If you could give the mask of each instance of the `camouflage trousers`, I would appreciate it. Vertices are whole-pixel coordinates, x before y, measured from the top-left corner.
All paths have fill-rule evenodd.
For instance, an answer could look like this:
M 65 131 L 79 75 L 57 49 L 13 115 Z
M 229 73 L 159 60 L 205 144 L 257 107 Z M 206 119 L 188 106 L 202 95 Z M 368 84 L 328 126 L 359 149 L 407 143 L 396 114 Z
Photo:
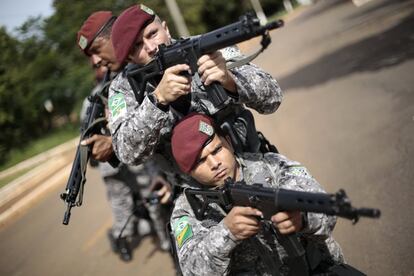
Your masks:
M 114 238 L 118 237 L 122 231 L 121 237 L 130 237 L 140 233 L 137 228 L 138 224 L 142 219 L 138 217 L 134 214 L 136 207 L 136 203 L 143 198 L 149 196 L 150 192 L 151 177 L 143 166 L 121 166 L 110 173 L 111 168 L 101 168 L 101 170 L 113 216 L 112 234 Z M 151 226 L 156 233 L 161 242 L 167 239 L 165 228 L 165 219 L 161 212 L 162 205 L 156 205 L 146 206 L 149 214 Z

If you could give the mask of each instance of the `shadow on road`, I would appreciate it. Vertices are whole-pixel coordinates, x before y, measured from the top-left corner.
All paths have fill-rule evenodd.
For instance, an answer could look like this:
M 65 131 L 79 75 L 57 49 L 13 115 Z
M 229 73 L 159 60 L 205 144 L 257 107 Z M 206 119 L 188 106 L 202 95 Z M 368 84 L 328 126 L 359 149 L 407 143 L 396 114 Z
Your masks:
M 414 35 L 413 31 L 414 23 L 414 13 L 412 13 L 396 25 L 383 32 L 359 41 L 351 45 L 344 47 L 322 57 L 313 63 L 309 64 L 286 76 L 279 80 L 285 90 L 289 89 L 314 86 L 355 73 L 371 71 L 375 71 L 394 66 L 414 58 Z

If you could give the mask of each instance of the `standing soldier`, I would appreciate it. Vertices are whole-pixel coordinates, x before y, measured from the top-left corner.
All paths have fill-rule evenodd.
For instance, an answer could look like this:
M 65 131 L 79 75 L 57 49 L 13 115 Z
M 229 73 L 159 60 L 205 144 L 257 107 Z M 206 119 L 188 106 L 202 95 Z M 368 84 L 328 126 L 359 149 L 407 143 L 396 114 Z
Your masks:
M 116 168 L 111 167 L 108 163 L 102 163 L 109 159 L 114 153 L 112 146 L 112 140 L 111 136 L 95 134 L 90 138 L 81 142 L 85 145 L 92 145 L 92 157 L 100 162 L 99 168 L 107 190 L 107 194 L 112 210 L 114 220 L 112 228 L 108 234 L 111 244 L 113 250 L 118 253 L 123 261 L 130 261 L 132 258 L 131 241 L 137 233 L 137 224 L 139 224 L 139 234 L 142 235 L 149 233 L 150 227 L 146 221 L 138 218 L 134 214 L 139 207 L 134 204 L 145 196 L 149 196 L 151 183 L 162 178 L 157 165 L 153 160 L 139 166 L 129 166 L 122 164 Z M 90 15 L 79 30 L 77 38 L 77 44 L 86 55 L 91 57 L 95 71 L 100 72 L 106 68 L 110 70 L 107 74 L 108 76 L 113 72 L 118 72 L 123 68 L 123 63 L 117 63 L 114 57 L 112 45 L 110 41 L 110 34 L 112 26 L 116 18 L 110 11 L 99 11 Z M 149 213 L 160 242 L 160 247 L 164 250 L 168 250 L 169 246 L 169 242 L 165 232 L 165 222 L 161 216 L 160 211 L 160 206 L 149 206 Z M 158 192 L 161 197 L 161 202 L 166 202 L 170 194 L 164 189 L 168 186 L 164 185 L 162 190 Z M 92 93 L 101 92 L 104 82 L 100 82 Z M 111 78 L 116 74 L 112 73 Z
M 125 74 L 119 74 L 111 84 L 109 92 L 109 101 L 117 104 L 109 104 L 109 126 L 113 140 L 114 149 L 121 161 L 130 164 L 137 164 L 156 153 L 160 153 L 171 162 L 169 169 L 178 174 L 178 169 L 174 166 L 170 145 L 170 137 L 173 124 L 182 117 L 191 112 L 214 114 L 217 109 L 206 96 L 205 86 L 217 82 L 223 86 L 229 98 L 228 105 L 231 109 L 230 114 L 240 114 L 245 105 L 265 114 L 274 112 L 278 107 L 282 98 L 281 90 L 276 80 L 256 66 L 249 63 L 230 70 L 226 69 L 226 59 L 236 59 L 240 57 L 240 53 L 236 47 L 230 47 L 225 49 L 201 56 L 198 60 L 198 71 L 193 78 L 182 74 L 183 71 L 189 71 L 190 67 L 186 64 L 179 64 L 166 69 L 159 83 L 155 86 L 147 84 L 145 91 L 133 91 Z M 142 5 L 135 5 L 122 12 L 114 24 L 111 35 L 112 42 L 118 63 L 122 63 L 127 61 L 139 65 L 145 65 L 154 57 L 158 50 L 159 45 L 173 43 L 166 22 L 161 20 L 151 9 Z M 253 121 L 245 128 L 254 128 Z M 142 97 L 142 101 L 137 100 Z

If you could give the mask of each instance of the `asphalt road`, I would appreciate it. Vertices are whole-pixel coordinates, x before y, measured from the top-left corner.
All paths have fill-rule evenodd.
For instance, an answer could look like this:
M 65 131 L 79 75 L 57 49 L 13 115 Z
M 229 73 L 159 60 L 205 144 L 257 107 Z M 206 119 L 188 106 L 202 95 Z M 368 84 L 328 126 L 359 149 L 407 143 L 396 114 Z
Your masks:
M 330 193 L 344 187 L 355 206 L 379 207 L 383 216 L 378 220 L 365 219 L 354 225 L 344 219 L 338 222 L 334 235 L 343 247 L 347 261 L 370 275 L 414 275 L 414 267 L 412 260 L 414 245 L 412 238 L 414 231 L 413 215 L 414 175 L 414 1 L 384 1 L 376 0 L 357 8 L 349 1 L 331 1 L 323 1 L 302 13 L 283 28 L 272 33 L 273 44 L 255 61 L 276 77 L 285 93 L 284 101 L 278 111 L 270 116 L 256 116 L 258 126 L 278 147 L 281 153 L 306 165 L 314 176 Z
M 169 254 L 159 250 L 156 242 L 152 236 L 148 236 L 137 242 L 133 262 L 125 263 L 119 260 L 118 256 L 112 253 L 107 237 L 107 231 L 111 225 L 111 212 L 106 200 L 105 189 L 100 177 L 99 172 L 95 169 L 89 169 L 87 175 L 87 183 L 85 187 L 84 204 L 79 208 L 73 208 L 70 222 L 68 226 L 62 225 L 63 214 L 66 208 L 58 196 L 63 190 L 66 183 L 62 183 L 42 198 L 33 208 L 9 223 L 0 232 L 0 275 L 23 275 L 28 276 L 73 275 L 175 275 L 175 271 Z
M 330 193 L 344 187 L 355 206 L 379 207 L 383 213 L 379 220 L 363 219 L 356 225 L 344 220 L 339 220 L 334 235 L 342 246 L 348 262 L 370 275 L 414 275 L 414 266 L 411 260 L 414 251 L 412 209 L 414 165 L 414 1 L 374 0 L 358 8 L 349 1 L 326 0 L 303 10 L 295 18 L 287 22 L 285 27 L 272 33 L 273 43 L 255 62 L 277 77 L 285 93 L 284 102 L 274 115 L 256 115 L 257 126 L 289 158 L 302 162 Z M 33 208 L 16 218 L 0 230 L 0 275 L 174 275 L 173 265 L 169 255 L 158 250 L 151 237 L 144 238 L 134 252 L 134 260 L 126 265 L 111 253 L 106 237 L 106 232 L 111 223 L 110 211 L 105 198 L 105 191 L 97 171 L 89 169 L 84 206 L 74 209 L 69 227 L 61 225 L 64 208 L 57 195 L 63 190 L 64 184 L 44 196 Z

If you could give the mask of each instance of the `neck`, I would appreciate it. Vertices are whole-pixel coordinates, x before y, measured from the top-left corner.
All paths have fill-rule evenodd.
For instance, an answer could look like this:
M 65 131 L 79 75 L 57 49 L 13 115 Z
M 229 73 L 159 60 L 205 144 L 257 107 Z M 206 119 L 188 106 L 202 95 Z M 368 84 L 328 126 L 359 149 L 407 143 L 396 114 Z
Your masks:
M 237 183 L 238 180 L 239 182 L 241 178 L 240 176 L 241 172 L 240 165 L 237 163 L 234 171 L 233 178 Z

